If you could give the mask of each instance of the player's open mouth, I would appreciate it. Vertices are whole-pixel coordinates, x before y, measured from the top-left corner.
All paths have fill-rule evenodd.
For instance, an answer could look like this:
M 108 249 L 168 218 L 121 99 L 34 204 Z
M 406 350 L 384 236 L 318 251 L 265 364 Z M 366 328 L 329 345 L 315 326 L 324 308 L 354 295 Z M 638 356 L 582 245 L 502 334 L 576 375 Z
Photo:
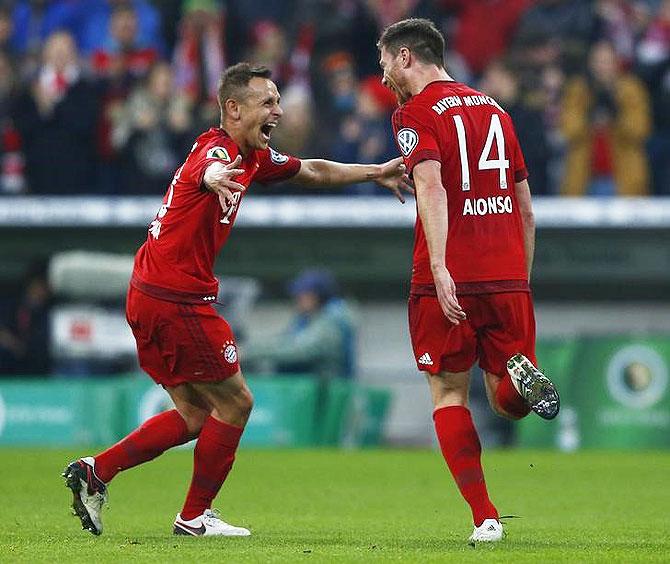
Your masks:
M 270 122 L 265 124 L 261 126 L 261 135 L 264 140 L 264 141 L 268 142 L 270 139 L 272 132 L 272 131 L 277 125 L 277 123 Z

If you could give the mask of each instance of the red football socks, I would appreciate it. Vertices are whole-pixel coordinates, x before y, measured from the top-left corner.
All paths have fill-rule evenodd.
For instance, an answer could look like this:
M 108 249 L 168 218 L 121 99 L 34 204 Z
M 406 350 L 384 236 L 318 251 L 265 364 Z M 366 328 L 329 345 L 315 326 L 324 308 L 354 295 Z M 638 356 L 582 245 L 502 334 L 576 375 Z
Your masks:
M 514 387 L 509 374 L 505 374 L 499 383 L 495 394 L 495 398 L 498 405 L 507 413 L 513 417 L 520 419 L 529 414 L 530 408 Z
M 177 411 L 173 409 L 159 414 L 147 420 L 138 428 L 123 439 L 102 453 L 94 457 L 95 461 L 95 472 L 99 479 L 106 483 L 113 479 L 117 473 L 153 459 L 171 447 L 185 443 L 190 439 L 185 421 Z
M 487 491 L 480 459 L 481 455 L 481 446 L 478 435 L 473 423 L 470 412 L 467 408 L 460 406 L 449 406 L 435 410 L 433 416 L 436 432 L 444 458 L 463 497 L 471 507 L 474 523 L 477 527 L 487 518 L 498 519 L 498 512 L 490 500 Z
M 235 458 L 235 454 L 244 429 L 218 420 L 210 416 L 206 421 L 197 440 L 194 453 L 194 466 L 192 479 L 185 503 L 180 515 L 183 520 L 190 520 L 202 514 L 205 509 L 211 508 L 211 503 L 218 493 L 232 466 Z

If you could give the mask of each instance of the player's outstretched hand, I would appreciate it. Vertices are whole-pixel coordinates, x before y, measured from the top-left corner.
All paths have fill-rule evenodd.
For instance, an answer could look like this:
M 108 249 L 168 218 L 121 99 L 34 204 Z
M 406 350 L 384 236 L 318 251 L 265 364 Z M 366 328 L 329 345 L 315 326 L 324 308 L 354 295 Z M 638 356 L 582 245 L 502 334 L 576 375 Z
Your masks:
M 409 177 L 406 172 L 406 168 L 401 157 L 398 157 L 380 165 L 380 175 L 375 181 L 380 185 L 390 190 L 398 199 L 401 203 L 405 203 L 405 199 L 403 195 L 403 191 L 409 194 L 414 194 L 414 190 L 411 184 Z
M 230 206 L 235 204 L 233 192 L 244 192 L 245 186 L 233 180 L 234 177 L 245 172 L 243 169 L 237 168 L 240 164 L 242 159 L 239 154 L 233 162 L 226 164 L 219 161 L 212 162 L 206 169 L 203 179 L 205 185 L 210 191 L 215 192 L 218 196 L 222 209 L 226 212 Z
M 448 270 L 445 267 L 438 270 L 433 270 L 433 275 L 437 293 L 437 297 L 443 312 L 449 321 L 458 326 L 461 321 L 466 319 L 466 315 L 460 305 L 456 296 L 456 289 L 455 284 Z

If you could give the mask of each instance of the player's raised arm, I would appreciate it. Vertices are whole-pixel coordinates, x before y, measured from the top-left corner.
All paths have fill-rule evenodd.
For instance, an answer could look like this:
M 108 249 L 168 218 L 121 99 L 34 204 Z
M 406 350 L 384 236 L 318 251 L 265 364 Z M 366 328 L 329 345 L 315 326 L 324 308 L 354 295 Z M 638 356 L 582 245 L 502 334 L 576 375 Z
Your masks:
M 348 164 L 320 159 L 309 159 L 301 160 L 301 168 L 293 178 L 295 182 L 307 187 L 339 186 L 369 181 L 373 181 L 390 190 L 402 203 L 406 202 L 401 192 L 414 193 L 401 158 L 399 157 L 381 164 Z
M 419 163 L 413 168 L 413 174 L 416 192 L 418 212 L 423 226 L 429 254 L 431 271 L 433 276 L 438 299 L 445 316 L 453 323 L 458 325 L 466 316 L 457 299 L 455 283 L 446 267 L 446 259 L 445 255 L 448 229 L 448 210 L 447 195 L 441 180 L 441 163 L 433 160 L 427 160 Z
M 515 191 L 523 226 L 523 235 L 527 269 L 529 281 L 531 274 L 534 256 L 535 240 L 535 220 L 532 208 L 530 189 L 527 180 L 515 183 Z

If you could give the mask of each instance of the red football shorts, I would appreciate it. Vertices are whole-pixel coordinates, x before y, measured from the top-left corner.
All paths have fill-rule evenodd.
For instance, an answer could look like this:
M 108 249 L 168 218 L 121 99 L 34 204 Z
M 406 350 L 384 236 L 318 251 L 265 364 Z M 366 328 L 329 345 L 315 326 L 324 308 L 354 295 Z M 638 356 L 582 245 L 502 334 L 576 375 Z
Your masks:
M 441 310 L 437 297 L 426 295 L 410 295 L 408 308 L 410 336 L 418 369 L 433 374 L 444 371 L 461 372 L 469 370 L 477 360 L 483 370 L 499 376 L 506 374 L 506 361 L 515 354 L 522 353 L 536 364 L 535 351 L 535 321 L 531 294 L 527 292 L 507 292 L 459 296 L 458 301 L 468 317 L 457 326 L 449 322 Z
M 169 387 L 192 381 L 218 381 L 233 376 L 239 369 L 238 352 L 233 333 L 228 323 L 219 316 L 211 304 L 186 304 L 172 302 L 151 297 L 130 286 L 127 296 L 126 317 L 136 340 L 140 367 L 146 371 L 157 384 Z

